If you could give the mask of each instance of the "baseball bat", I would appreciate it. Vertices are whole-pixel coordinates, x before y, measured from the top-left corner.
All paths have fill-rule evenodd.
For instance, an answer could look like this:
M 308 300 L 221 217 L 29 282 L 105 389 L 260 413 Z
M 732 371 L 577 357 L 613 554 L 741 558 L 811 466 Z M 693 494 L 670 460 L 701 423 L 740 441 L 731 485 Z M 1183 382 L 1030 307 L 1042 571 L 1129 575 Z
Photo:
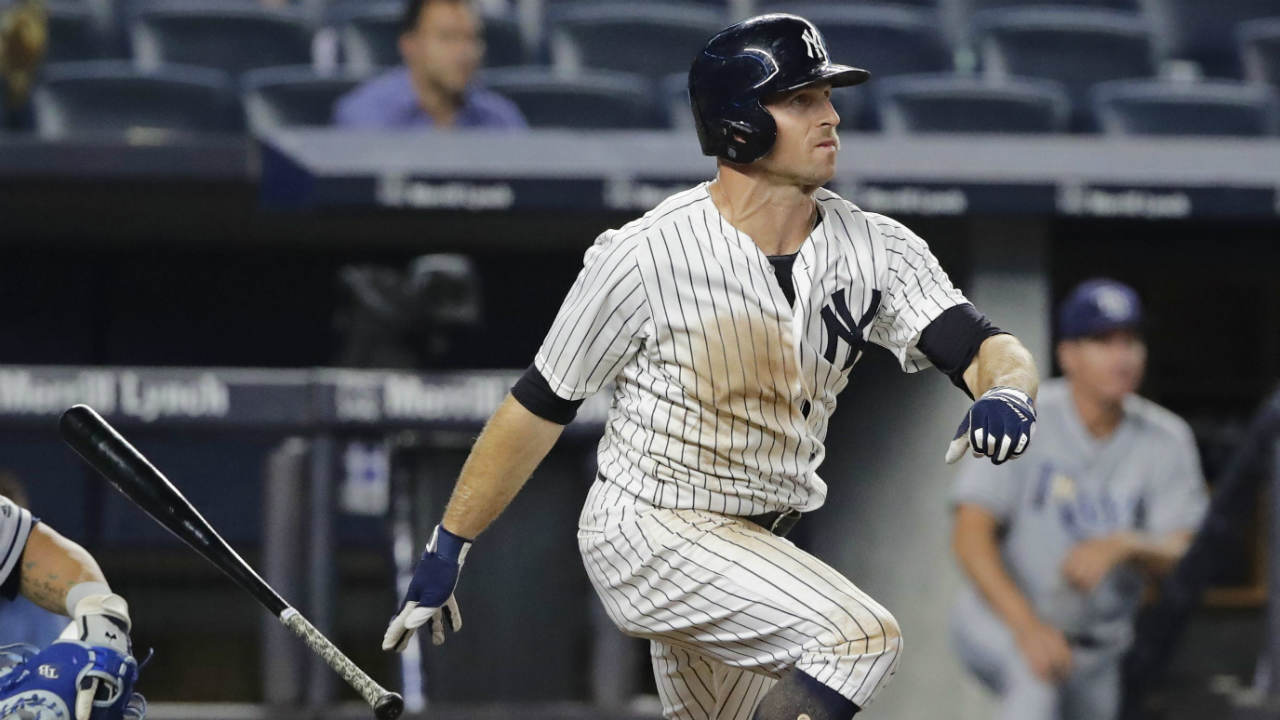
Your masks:
M 65 441 L 112 485 L 160 524 L 199 553 L 252 595 L 296 634 L 372 706 L 378 720 L 394 720 L 404 711 L 401 695 L 385 690 L 341 652 L 336 646 L 284 600 L 232 549 L 171 482 L 119 433 L 89 406 L 81 404 L 64 411 L 60 421 L 60 430 Z

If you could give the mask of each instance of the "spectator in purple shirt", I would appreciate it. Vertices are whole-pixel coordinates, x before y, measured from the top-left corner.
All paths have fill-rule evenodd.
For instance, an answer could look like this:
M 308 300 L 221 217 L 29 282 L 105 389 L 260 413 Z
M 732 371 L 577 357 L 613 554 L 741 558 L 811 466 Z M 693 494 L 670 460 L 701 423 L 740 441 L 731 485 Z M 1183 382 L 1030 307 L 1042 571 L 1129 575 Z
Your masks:
M 465 128 L 522 129 L 528 126 L 519 109 L 508 99 L 473 84 L 472 79 L 481 62 L 484 50 L 481 19 L 468 0 L 408 0 L 402 23 L 399 49 L 405 65 L 387 72 L 361 85 L 339 99 L 335 107 L 334 122 L 337 127 L 368 129 Z

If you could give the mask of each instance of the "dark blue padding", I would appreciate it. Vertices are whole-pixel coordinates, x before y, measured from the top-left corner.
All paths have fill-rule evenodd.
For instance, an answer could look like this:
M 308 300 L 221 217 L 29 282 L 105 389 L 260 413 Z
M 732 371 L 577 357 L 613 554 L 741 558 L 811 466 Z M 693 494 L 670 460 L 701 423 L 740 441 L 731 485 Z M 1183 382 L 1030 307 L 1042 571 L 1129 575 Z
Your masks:
M 1101 128 L 1108 134 L 1127 135 L 1250 136 L 1274 135 L 1277 131 L 1277 94 L 1274 89 L 1260 85 L 1226 82 L 1114 81 L 1100 84 L 1093 90 L 1093 108 Z
M 331 124 L 334 105 L 339 98 L 357 85 L 363 78 L 353 74 L 320 75 L 309 66 L 288 66 L 250 71 L 241 77 L 242 101 L 245 112 L 247 128 L 258 133 L 278 128 L 327 126 Z
M 220 69 L 233 75 L 257 68 L 310 63 L 311 57 L 312 31 L 307 18 L 301 11 L 288 9 L 271 9 L 232 3 L 222 6 L 174 0 L 170 2 L 151 2 L 139 9 L 130 26 L 130 38 L 135 60 L 141 67 L 151 67 L 161 64 L 183 64 Z
M 486 70 L 482 75 L 483 84 L 517 104 L 531 127 L 593 129 L 624 129 L 660 127 L 659 114 L 654 106 L 652 85 L 642 76 L 626 73 L 603 71 L 580 72 L 566 78 L 543 66 Z
M 1171 57 L 1195 60 L 1200 64 L 1207 76 L 1238 78 L 1242 75 L 1234 30 L 1244 21 L 1280 15 L 1280 4 L 1275 0 L 1146 0 L 1148 13 L 1162 37 L 1162 42 Z
M 46 8 L 48 21 L 48 44 L 45 62 L 59 62 L 96 59 L 104 56 L 105 40 L 91 12 L 83 3 L 63 0 L 49 3 Z
M 1280 88 L 1280 16 L 1244 22 L 1236 28 L 1240 55 L 1242 60 L 1246 79 L 1251 82 L 1264 83 Z
M 657 82 L 664 76 L 689 69 L 695 56 L 714 34 L 729 24 L 726 14 L 719 10 L 701 5 L 657 2 L 599 2 L 584 0 L 572 3 L 558 3 L 547 12 L 547 25 L 553 63 L 562 68 L 577 68 L 587 70 L 609 70 L 642 74 Z
M 1076 112 L 1074 123 L 1080 129 L 1088 126 L 1087 102 L 1090 88 L 1101 81 L 1153 77 L 1157 71 L 1158 55 L 1151 27 L 1140 15 L 1120 11 L 1092 8 L 1041 7 L 983 11 L 974 15 L 972 30 L 985 76 L 995 81 L 1011 77 L 1034 77 L 1057 81 L 1065 87 Z
M 226 73 L 213 69 L 182 66 L 166 66 L 153 70 L 139 70 L 128 62 L 107 60 L 53 64 L 45 67 L 42 82 L 33 95 L 36 129 L 41 136 L 52 139 L 98 134 L 117 134 L 140 129 L 182 133 L 233 132 L 241 129 L 232 82 Z
M 881 126 L 887 131 L 914 133 L 1052 133 L 1066 131 L 1070 112 L 1070 102 L 1064 89 L 1056 82 L 1041 79 L 1019 78 L 993 82 L 978 78 L 949 75 L 918 75 L 889 78 L 873 86 Z

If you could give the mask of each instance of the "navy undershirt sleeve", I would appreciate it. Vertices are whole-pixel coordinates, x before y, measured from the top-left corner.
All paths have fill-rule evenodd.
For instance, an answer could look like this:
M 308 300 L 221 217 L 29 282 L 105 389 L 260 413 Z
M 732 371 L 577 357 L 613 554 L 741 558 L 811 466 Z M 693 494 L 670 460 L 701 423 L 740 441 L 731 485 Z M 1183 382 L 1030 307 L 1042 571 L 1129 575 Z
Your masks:
M 983 342 L 989 337 L 1008 333 L 993 325 L 988 318 L 977 310 L 972 304 L 964 303 L 947 309 L 930 323 L 922 332 L 917 347 L 932 363 L 939 370 L 949 377 L 953 383 L 972 398 L 972 394 L 962 376 L 976 356 Z
M 583 400 L 567 400 L 556 395 L 544 378 L 534 365 L 530 365 L 510 391 L 514 398 L 531 412 L 542 418 L 561 425 L 567 425 L 573 420 Z

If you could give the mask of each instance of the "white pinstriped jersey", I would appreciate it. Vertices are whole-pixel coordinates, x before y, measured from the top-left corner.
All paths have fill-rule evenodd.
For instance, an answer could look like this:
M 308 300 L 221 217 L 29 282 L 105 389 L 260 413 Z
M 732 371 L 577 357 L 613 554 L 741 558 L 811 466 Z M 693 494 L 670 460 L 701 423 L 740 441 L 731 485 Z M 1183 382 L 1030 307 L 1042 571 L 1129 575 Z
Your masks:
M 612 407 L 598 453 L 599 472 L 611 499 L 590 501 L 581 521 L 585 529 L 608 523 L 590 508 L 624 505 L 630 500 L 656 507 L 703 510 L 743 516 L 789 508 L 810 512 L 823 504 L 827 487 L 818 474 L 829 419 L 866 340 L 889 349 L 909 373 L 930 365 L 915 346 L 924 328 L 947 308 L 966 302 L 919 237 L 891 218 L 861 210 L 826 189 L 815 192 L 822 219 L 802 245 L 794 265 L 795 305 L 789 305 L 760 248 L 721 217 L 704 183 L 669 198 L 638 220 L 599 236 L 535 358 L 535 365 L 557 395 L 569 400 L 583 399 L 615 381 Z
M 34 523 L 32 516 L 28 511 L 18 506 L 4 496 L 0 496 L 0 584 L 4 583 L 18 566 Z

